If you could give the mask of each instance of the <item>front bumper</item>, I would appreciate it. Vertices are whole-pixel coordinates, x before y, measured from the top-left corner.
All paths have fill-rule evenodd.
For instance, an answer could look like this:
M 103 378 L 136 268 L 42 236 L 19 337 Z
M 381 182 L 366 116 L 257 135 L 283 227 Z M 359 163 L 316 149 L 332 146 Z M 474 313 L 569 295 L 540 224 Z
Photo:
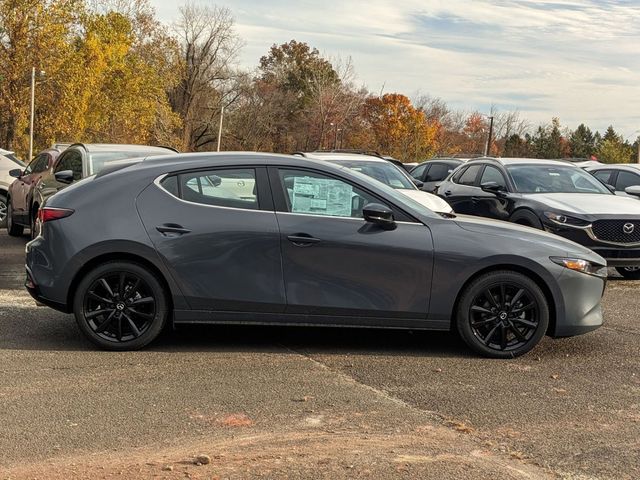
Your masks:
M 583 334 L 594 330 L 603 325 L 604 320 L 601 302 L 607 279 L 565 269 L 558 279 L 558 283 L 564 307 L 564 316 L 557 318 L 555 328 L 549 332 L 552 337 L 565 337 Z
M 607 260 L 607 265 L 613 267 L 640 266 L 640 246 L 629 246 L 615 245 L 595 239 L 589 233 L 587 229 L 579 228 L 569 228 L 546 224 L 544 226 L 546 231 L 558 235 L 582 245 L 590 249 Z

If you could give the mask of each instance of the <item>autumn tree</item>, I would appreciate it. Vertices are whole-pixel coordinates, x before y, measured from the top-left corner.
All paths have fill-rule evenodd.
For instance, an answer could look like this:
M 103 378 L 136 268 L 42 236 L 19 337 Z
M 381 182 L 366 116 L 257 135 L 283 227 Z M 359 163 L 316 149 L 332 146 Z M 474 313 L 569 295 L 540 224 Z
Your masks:
M 222 107 L 229 108 L 239 97 L 239 80 L 242 76 L 235 67 L 237 56 L 242 44 L 234 29 L 234 19 L 229 9 L 223 7 L 199 5 L 191 2 L 179 8 L 179 18 L 174 27 L 180 46 L 179 83 L 170 96 L 173 109 L 179 114 L 183 121 L 182 146 L 186 151 L 211 150 L 217 141 L 220 116 Z
M 602 140 L 599 144 L 596 151 L 596 155 L 599 160 L 605 163 L 609 163 L 613 164 L 620 163 L 627 163 L 632 162 L 635 158 L 635 151 L 632 145 L 625 141 L 623 137 L 616 132 L 613 126 L 609 126 L 602 138 Z
M 424 112 L 417 109 L 412 105 L 408 97 L 394 92 L 380 97 L 369 97 L 364 104 L 364 117 L 372 132 L 374 143 L 371 147 L 379 152 L 387 154 L 408 162 L 423 160 L 432 156 L 438 150 L 435 142 L 438 125 L 434 122 L 429 122 Z

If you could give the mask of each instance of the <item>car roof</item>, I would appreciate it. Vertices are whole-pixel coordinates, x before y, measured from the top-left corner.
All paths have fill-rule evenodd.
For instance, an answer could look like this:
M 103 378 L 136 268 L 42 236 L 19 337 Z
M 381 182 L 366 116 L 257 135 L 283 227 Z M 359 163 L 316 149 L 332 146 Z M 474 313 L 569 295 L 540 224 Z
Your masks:
M 305 158 L 309 158 L 328 161 L 335 160 L 341 160 L 374 162 L 387 164 L 391 162 L 384 158 L 371 155 L 357 153 L 335 152 L 303 152 L 294 154 L 296 156 L 300 156 Z
M 480 157 L 471 159 L 466 163 L 471 164 L 480 161 L 492 162 L 506 166 L 511 165 L 537 165 L 560 166 L 571 166 L 576 168 L 580 168 L 573 163 L 560 160 L 548 159 L 504 157 Z
M 168 153 L 178 153 L 176 150 L 169 147 L 144 145 L 126 144 L 102 144 L 96 143 L 94 144 L 76 143 L 69 146 L 68 148 L 72 148 L 76 147 L 83 148 L 88 152 L 92 153 L 97 152 L 129 151 L 134 152 L 139 151 L 148 155 L 151 152 L 156 152 L 160 155 L 165 155 Z
M 634 163 L 630 163 L 624 164 L 600 164 L 588 170 L 601 170 L 605 169 L 609 170 L 614 169 L 624 169 L 626 168 L 636 170 L 640 170 L 640 164 Z

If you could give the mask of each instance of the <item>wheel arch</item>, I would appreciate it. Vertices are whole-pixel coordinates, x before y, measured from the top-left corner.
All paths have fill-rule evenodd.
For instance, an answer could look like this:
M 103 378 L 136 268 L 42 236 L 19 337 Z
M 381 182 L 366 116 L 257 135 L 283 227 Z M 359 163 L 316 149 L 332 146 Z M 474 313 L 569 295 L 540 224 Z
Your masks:
M 458 305 L 463 293 L 469 284 L 479 277 L 485 274 L 498 271 L 511 271 L 523 274 L 535 282 L 544 294 L 549 306 L 549 324 L 546 334 L 549 335 L 556 331 L 556 324 L 559 307 L 556 298 L 545 280 L 537 273 L 531 269 L 520 265 L 510 264 L 497 264 L 483 268 L 476 272 L 467 279 L 459 290 L 455 300 L 451 314 L 451 331 L 455 331 L 456 326 Z
M 70 284 L 67 295 L 67 306 L 73 305 L 74 298 L 79 284 L 87 273 L 102 264 L 113 261 L 126 261 L 138 264 L 146 268 L 156 276 L 166 294 L 169 310 L 172 313 L 174 306 L 173 292 L 165 275 L 162 270 L 151 261 L 139 255 L 128 252 L 109 252 L 97 256 L 86 262 L 75 274 Z
M 542 224 L 542 220 L 538 214 L 531 208 L 528 206 L 521 206 L 519 207 L 513 211 L 509 217 L 509 221 L 513 223 L 517 223 L 512 220 L 514 216 L 515 216 L 524 212 L 530 213 L 532 215 L 536 217 L 541 224 Z

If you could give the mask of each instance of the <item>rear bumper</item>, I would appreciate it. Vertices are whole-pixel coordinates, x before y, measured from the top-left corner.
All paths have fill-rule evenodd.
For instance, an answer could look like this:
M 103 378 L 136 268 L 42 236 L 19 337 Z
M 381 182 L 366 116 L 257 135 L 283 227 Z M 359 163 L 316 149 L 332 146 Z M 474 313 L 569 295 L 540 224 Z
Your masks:
M 25 265 L 26 273 L 26 277 L 24 286 L 28 292 L 37 303 L 44 305 L 56 310 L 60 311 L 64 313 L 71 313 L 67 305 L 62 303 L 56 302 L 48 298 L 41 293 L 40 289 L 34 280 L 30 270 Z

